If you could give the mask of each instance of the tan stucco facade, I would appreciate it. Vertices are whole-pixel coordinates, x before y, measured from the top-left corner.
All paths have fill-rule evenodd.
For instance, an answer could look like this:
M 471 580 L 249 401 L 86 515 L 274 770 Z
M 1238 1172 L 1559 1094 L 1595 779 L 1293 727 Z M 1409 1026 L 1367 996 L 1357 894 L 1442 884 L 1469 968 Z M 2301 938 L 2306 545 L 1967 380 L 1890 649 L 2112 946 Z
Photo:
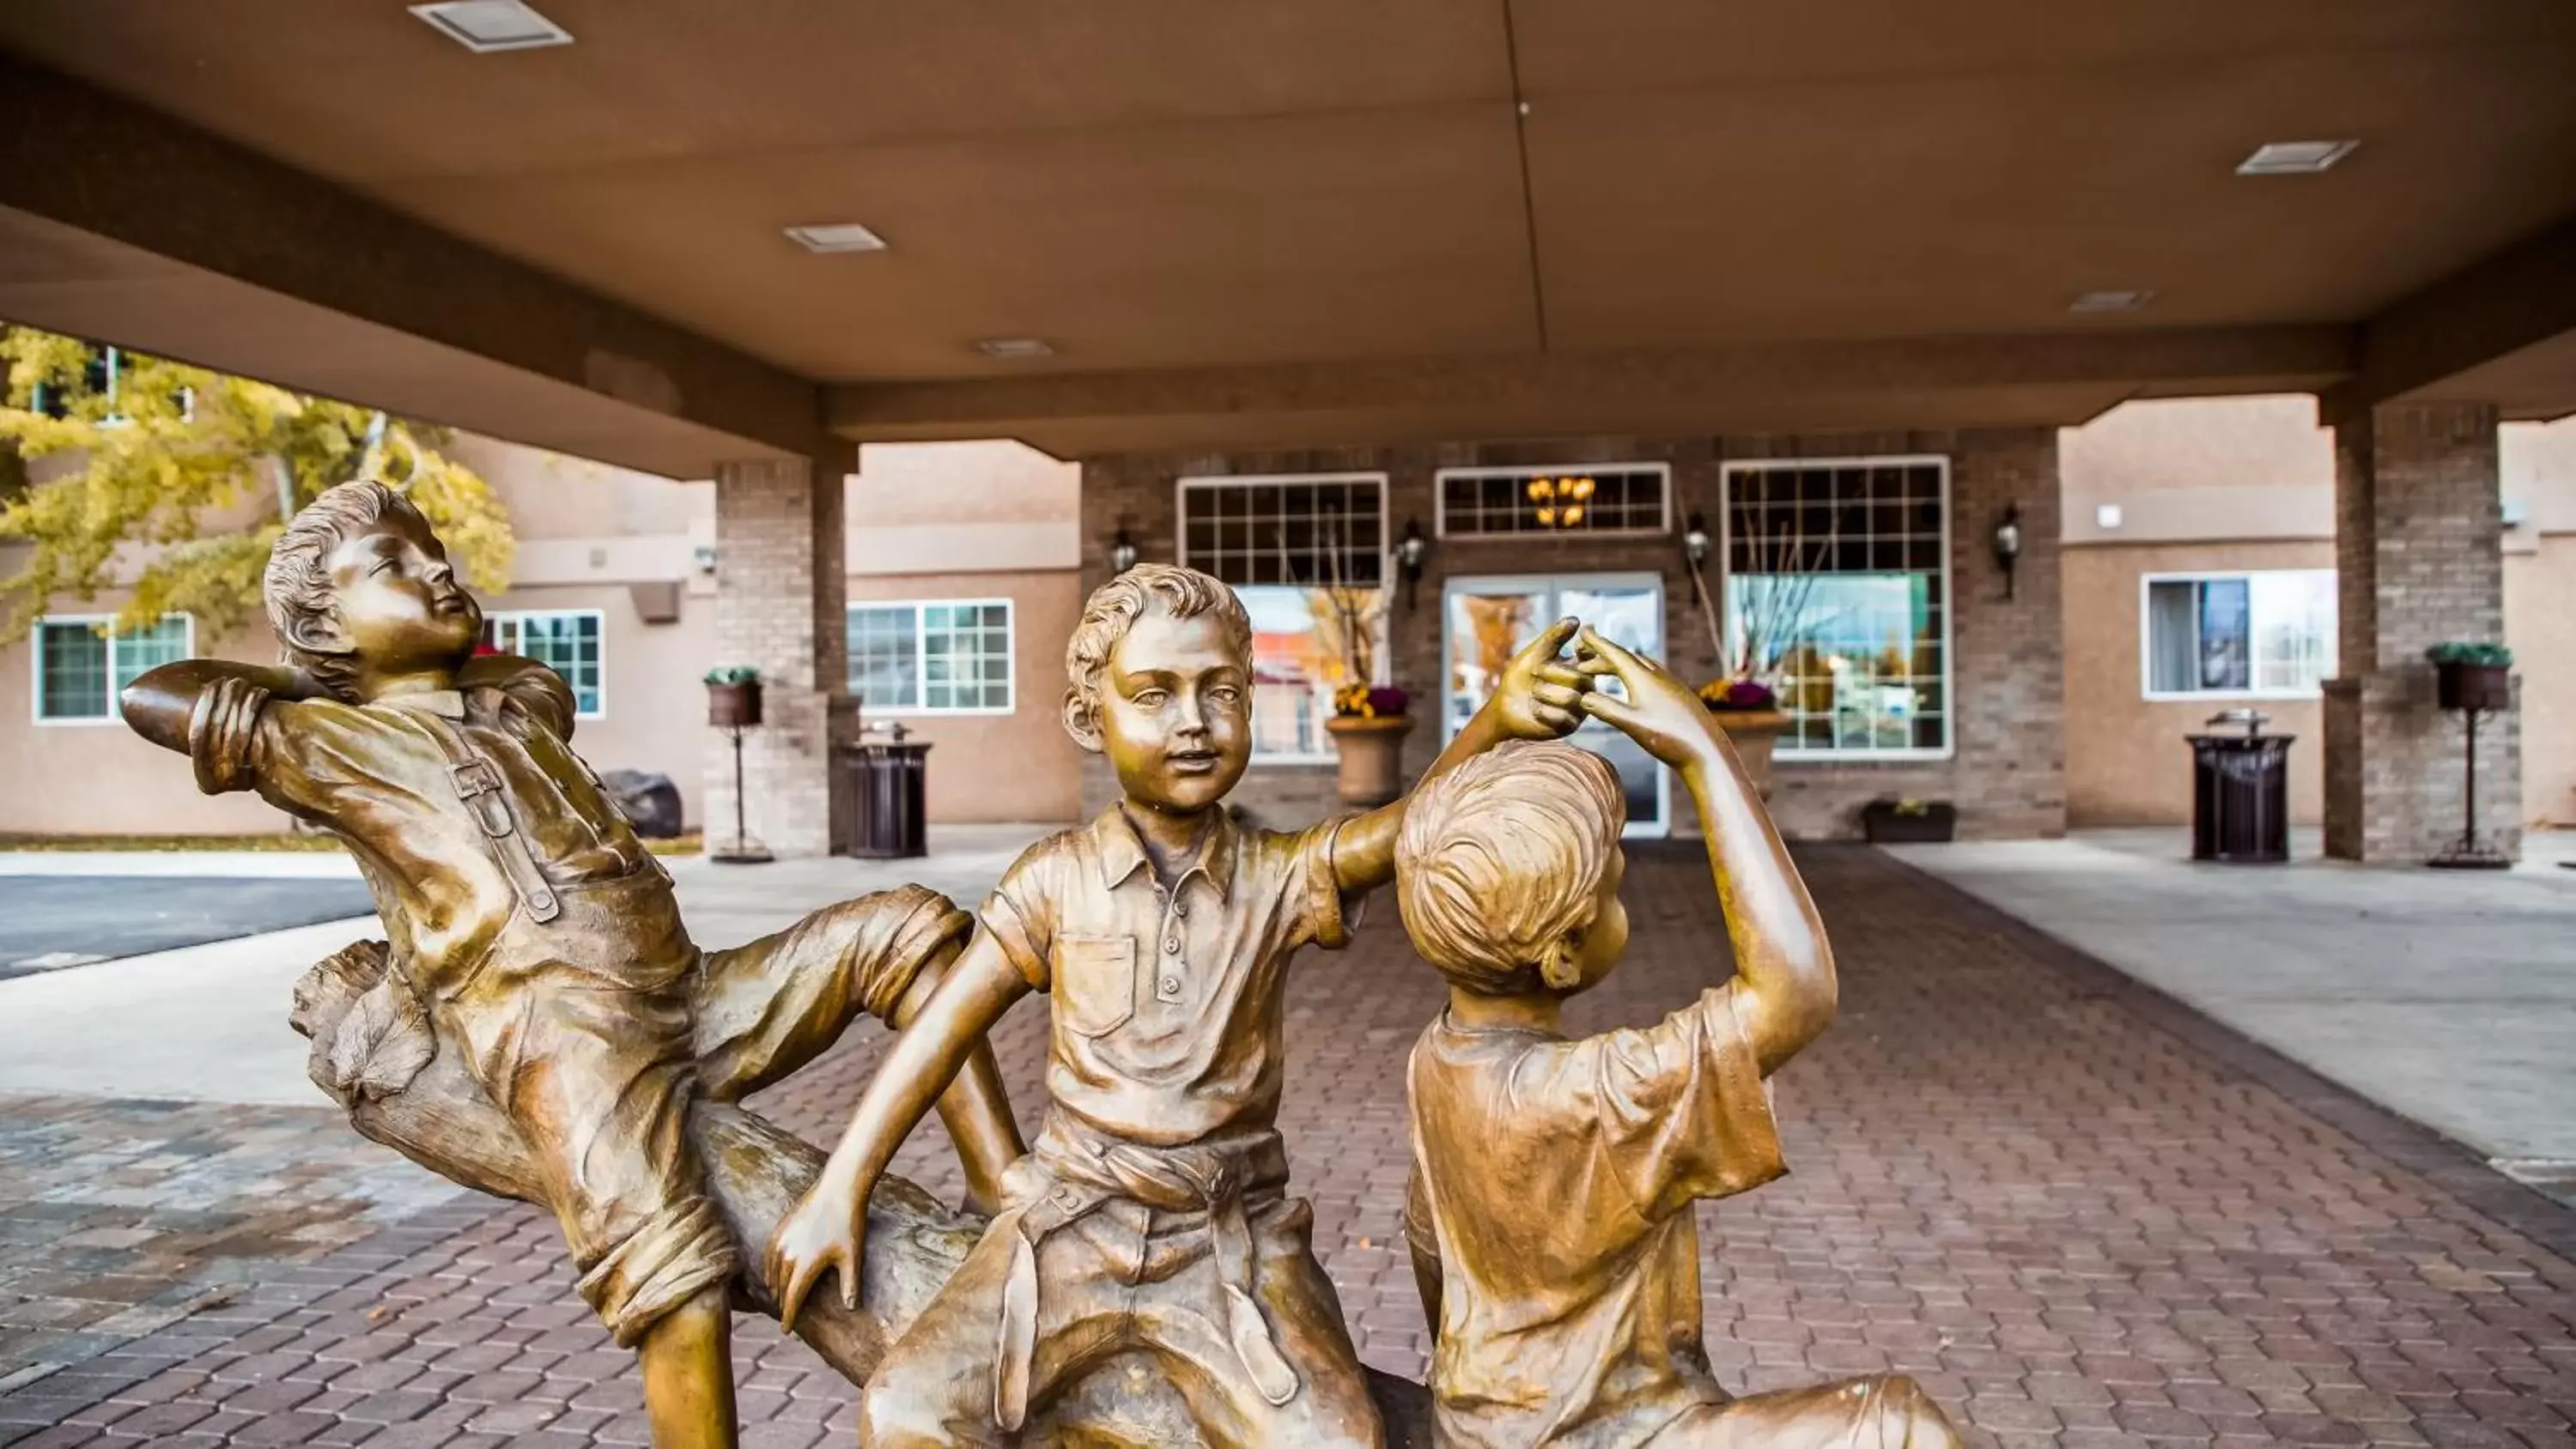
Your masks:
M 2191 814 L 2190 752 L 2183 738 L 2223 709 L 2254 708 L 2271 717 L 2267 729 L 2292 734 L 2290 806 L 2296 824 L 2317 824 L 2323 814 L 2322 715 L 2318 698 L 2210 696 L 2179 700 L 2149 699 L 2142 670 L 2144 582 L 2151 575 L 2334 568 L 2334 447 L 2311 399 L 2301 396 L 2133 402 L 2059 435 L 2066 497 L 2067 784 L 2071 826 L 2183 824 Z M 2499 431 L 2499 483 L 2504 499 L 2505 642 L 2515 652 L 2521 692 L 2523 821 L 2533 827 L 2576 825 L 2576 683 L 2567 666 L 2576 659 L 2576 420 L 2553 425 L 2508 423 Z
M 1071 821 L 1079 804 L 1078 757 L 1058 722 L 1064 682 L 1062 650 L 1080 607 L 1074 565 L 1075 470 L 1012 443 L 870 447 L 847 482 L 849 601 L 1007 599 L 1013 604 L 1014 702 L 1008 714 L 957 716 L 868 711 L 868 723 L 901 721 L 911 737 L 932 742 L 928 807 L 932 821 Z M 518 545 L 511 586 L 483 596 L 487 612 L 581 610 L 599 614 L 603 656 L 601 710 L 578 721 L 577 744 L 596 769 L 659 772 L 679 786 L 690 825 L 703 825 L 703 783 L 722 742 L 705 724 L 704 672 L 716 664 L 713 488 L 467 436 L 451 445 L 507 503 Z M 251 796 L 198 796 L 181 764 L 132 736 L 119 722 L 39 723 L 35 717 L 34 647 L 24 641 L 0 653 L 0 834 L 253 834 L 285 828 L 285 817 Z M 197 652 L 260 662 L 276 657 L 266 626 L 256 623 L 228 639 L 196 638 Z M 56 614 L 113 614 L 123 597 L 59 603 Z
M 2323 741 L 2315 698 L 2149 700 L 2141 673 L 2143 580 L 2154 575 L 2334 567 L 2332 442 L 2305 396 L 2132 403 L 2061 434 L 2066 815 L 2072 827 L 2183 823 L 2191 812 L 2189 734 L 2220 710 L 2251 705 L 2293 735 L 2291 806 L 2301 824 L 2320 818 Z M 1077 470 L 1011 443 L 870 446 L 847 484 L 849 602 L 1009 599 L 1013 609 L 1014 700 L 1007 713 L 933 716 L 863 705 L 863 721 L 932 743 L 928 806 L 933 821 L 1067 821 L 1081 809 L 1082 762 L 1061 729 L 1062 649 L 1080 610 L 1079 557 L 1102 540 L 1083 536 Z M 466 437 L 455 446 L 507 500 L 520 543 L 513 586 L 485 600 L 490 610 L 597 610 L 606 656 L 602 712 L 580 723 L 582 751 L 600 768 L 658 771 L 680 786 L 692 825 L 702 823 L 702 785 L 721 744 L 705 725 L 702 675 L 715 659 L 714 489 Z M 2499 468 L 2509 519 L 2505 540 L 2506 633 L 2521 662 L 2524 820 L 2535 825 L 2576 823 L 2576 680 L 2564 663 L 2576 659 L 2576 425 L 2506 425 Z M 22 642 L 0 656 L 0 833 L 252 832 L 279 828 L 280 816 L 250 798 L 204 799 L 186 788 L 184 773 L 115 724 L 36 724 L 30 647 Z M 263 629 L 198 648 L 252 660 L 273 655 Z M 112 612 L 113 597 L 64 612 Z
M 2144 580 L 2157 574 L 2334 567 L 2331 540 L 2169 543 L 2068 548 L 2063 558 L 2066 617 L 2067 779 L 2070 826 L 2185 824 L 2191 815 L 2191 754 L 2185 739 L 2218 712 L 2252 707 L 2269 717 L 2266 731 L 2298 736 L 2290 752 L 2293 821 L 2313 825 L 2322 815 L 2322 744 L 2319 700 L 2213 696 L 2176 701 L 2147 699 L 2143 674 L 2142 620 Z

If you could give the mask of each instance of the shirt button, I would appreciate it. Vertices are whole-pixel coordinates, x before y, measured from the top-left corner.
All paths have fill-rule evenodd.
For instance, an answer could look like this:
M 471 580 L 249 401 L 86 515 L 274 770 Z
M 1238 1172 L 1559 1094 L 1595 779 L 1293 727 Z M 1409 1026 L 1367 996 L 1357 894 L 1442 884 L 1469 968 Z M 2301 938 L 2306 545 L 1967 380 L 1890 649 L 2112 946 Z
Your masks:
M 1172 975 L 1164 975 L 1159 982 L 1159 995 L 1168 1000 L 1177 999 L 1180 993 L 1181 983 L 1179 977 Z
M 1181 942 L 1175 937 L 1166 939 L 1164 943 L 1164 952 L 1171 955 L 1179 955 L 1181 948 Z

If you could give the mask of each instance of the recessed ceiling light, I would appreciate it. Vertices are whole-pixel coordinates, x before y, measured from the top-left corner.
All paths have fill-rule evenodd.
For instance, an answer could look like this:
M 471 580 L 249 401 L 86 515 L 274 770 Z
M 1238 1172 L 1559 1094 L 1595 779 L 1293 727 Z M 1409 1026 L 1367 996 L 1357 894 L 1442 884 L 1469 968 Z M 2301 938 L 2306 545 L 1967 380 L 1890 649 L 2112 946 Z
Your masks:
M 2326 171 L 2350 154 L 2360 144 L 2353 139 L 2267 143 L 2259 147 L 2236 167 L 2237 175 L 2270 175 L 2311 174 Z
M 2079 313 L 2108 313 L 2137 311 L 2144 307 L 2156 294 L 2151 290 L 2107 290 L 2089 291 L 2076 296 L 2068 310 Z
M 490 53 L 569 45 L 574 36 L 519 0 L 453 0 L 449 3 L 412 5 L 409 12 L 475 53 Z
M 789 227 L 784 230 L 787 236 L 809 250 L 818 253 L 858 253 L 883 251 L 887 249 L 886 241 L 867 226 L 855 223 L 833 224 Z
M 973 344 L 976 350 L 996 359 L 1019 360 L 1048 357 L 1054 355 L 1055 348 L 1043 339 L 1033 338 L 994 338 L 979 340 Z

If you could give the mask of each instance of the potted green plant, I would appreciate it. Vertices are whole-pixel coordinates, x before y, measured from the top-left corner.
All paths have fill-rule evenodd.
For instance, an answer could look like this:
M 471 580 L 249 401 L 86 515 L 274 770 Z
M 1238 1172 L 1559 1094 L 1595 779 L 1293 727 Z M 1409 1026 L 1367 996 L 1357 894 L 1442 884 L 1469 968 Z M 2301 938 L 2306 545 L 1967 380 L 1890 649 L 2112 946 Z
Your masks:
M 1324 726 L 1335 742 L 1338 760 L 1338 792 L 1344 803 L 1370 808 L 1390 802 L 1403 795 L 1402 742 L 1413 727 L 1406 691 L 1390 686 L 1347 685 L 1334 692 L 1335 715 Z
M 2426 655 L 2436 665 L 2438 704 L 2446 710 L 2498 711 L 2510 707 L 2510 671 L 2513 659 L 2510 649 L 2500 643 L 2453 641 L 2431 646 Z
M 732 665 L 713 668 L 704 677 L 708 692 L 709 724 L 717 728 L 736 729 L 755 727 L 762 723 L 761 679 L 758 670 L 750 666 Z
M 1931 801 L 1894 797 L 1881 797 L 1864 805 L 1861 814 L 1866 839 L 1872 843 L 1948 843 L 1955 837 L 1956 807 L 1949 801 Z

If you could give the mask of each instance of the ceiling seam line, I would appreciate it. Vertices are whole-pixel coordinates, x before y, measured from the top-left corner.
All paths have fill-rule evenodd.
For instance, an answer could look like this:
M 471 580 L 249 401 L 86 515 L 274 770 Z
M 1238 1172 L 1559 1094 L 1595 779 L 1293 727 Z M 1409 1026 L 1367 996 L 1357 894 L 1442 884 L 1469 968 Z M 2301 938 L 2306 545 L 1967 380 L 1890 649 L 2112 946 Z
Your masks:
M 1513 120 L 1523 208 L 1526 250 L 1530 269 L 1533 311 L 1539 351 L 1550 351 L 1549 328 L 1530 164 L 1528 137 L 1528 105 L 1524 96 L 1513 13 L 1513 0 L 1499 0 L 1513 108 Z

